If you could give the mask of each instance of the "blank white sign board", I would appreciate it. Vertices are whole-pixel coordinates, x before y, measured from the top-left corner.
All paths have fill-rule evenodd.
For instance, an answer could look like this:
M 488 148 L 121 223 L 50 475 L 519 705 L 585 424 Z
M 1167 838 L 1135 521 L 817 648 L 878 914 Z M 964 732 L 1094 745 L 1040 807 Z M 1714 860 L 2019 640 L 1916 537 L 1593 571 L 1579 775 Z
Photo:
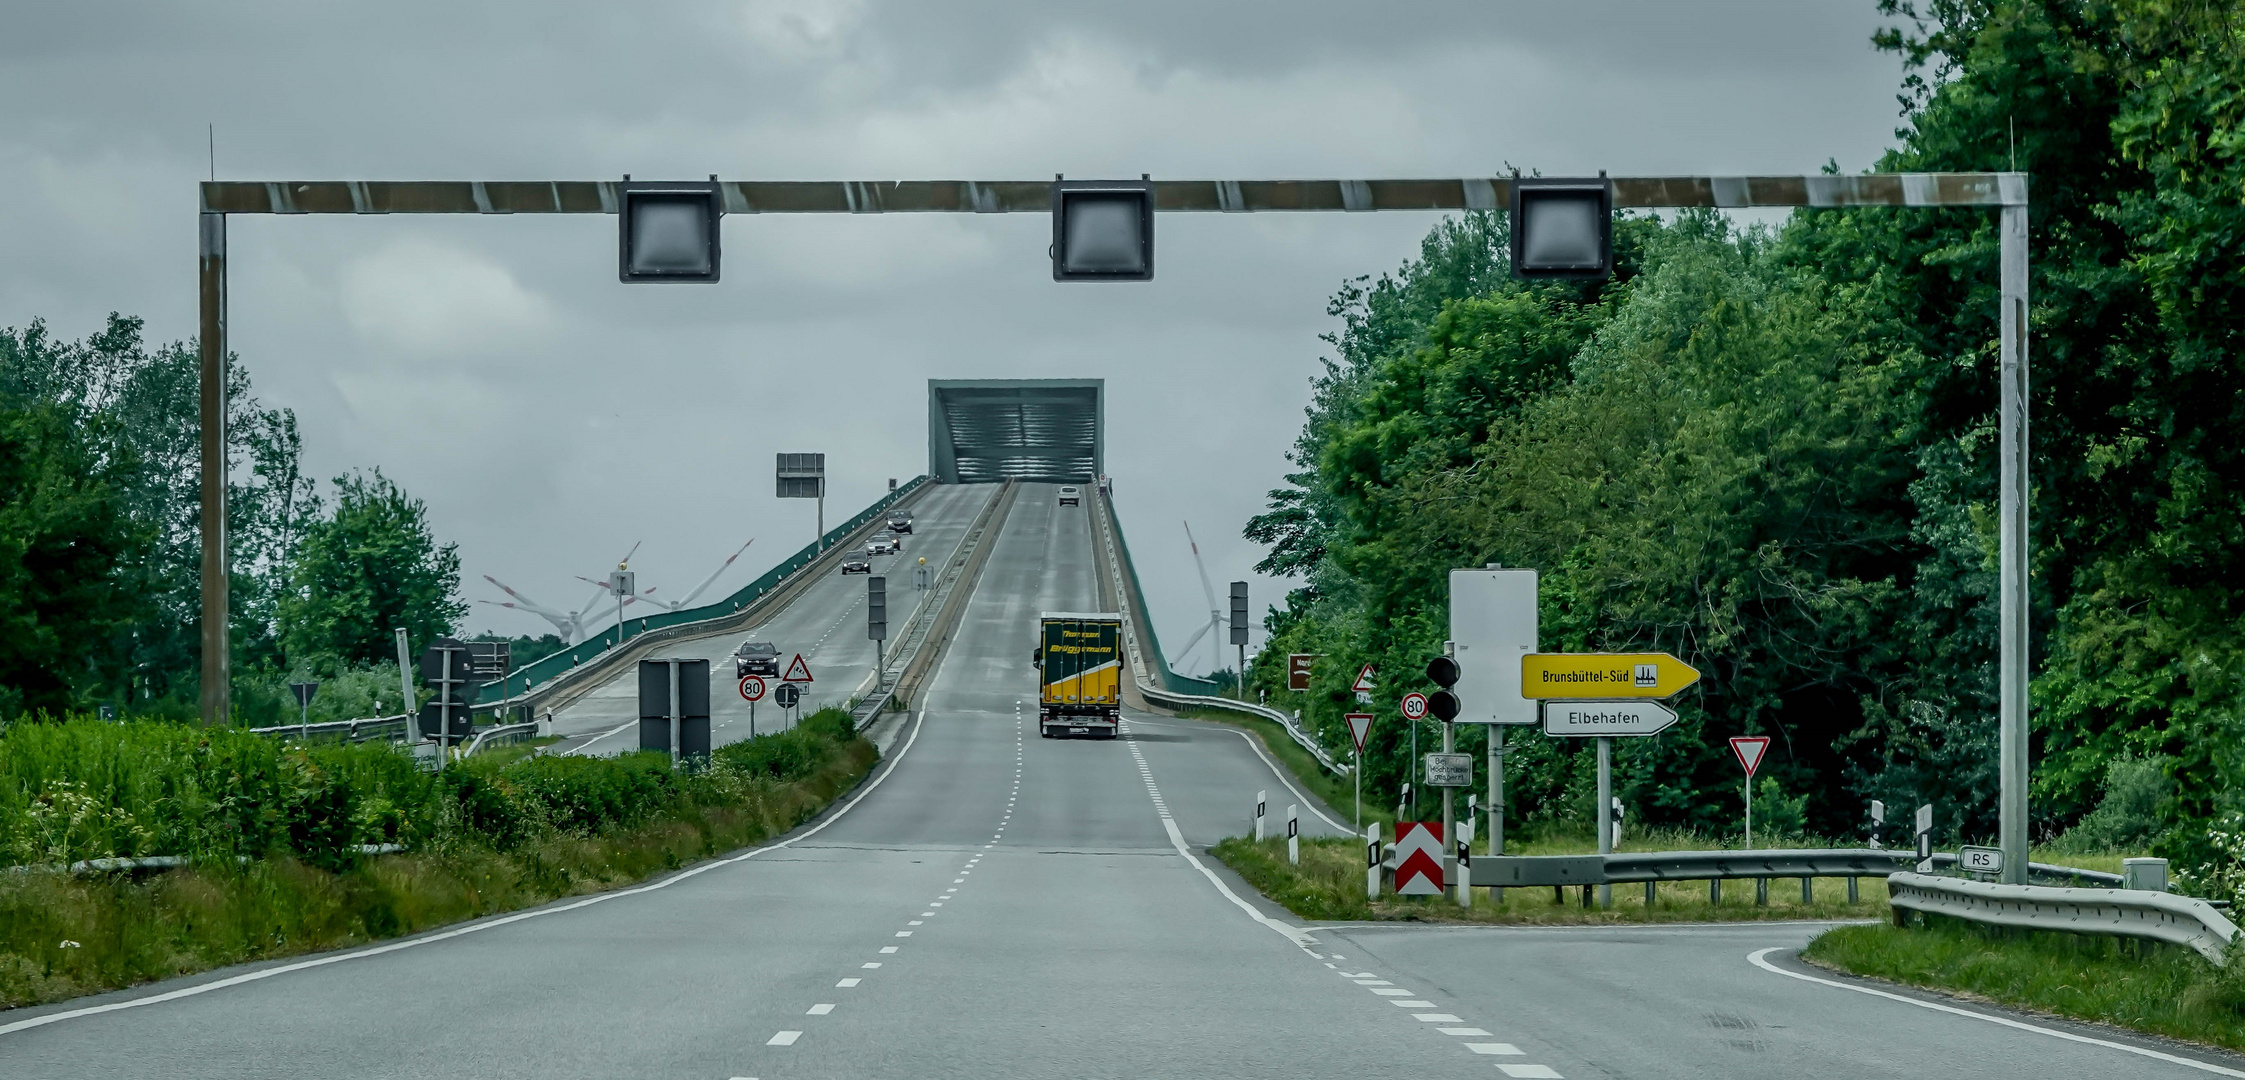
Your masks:
M 1538 724 L 1538 702 L 1521 695 L 1521 663 L 1524 656 L 1538 651 L 1538 572 L 1531 569 L 1462 569 L 1450 571 L 1450 635 L 1461 676 L 1454 690 L 1462 705 L 1457 723 Z

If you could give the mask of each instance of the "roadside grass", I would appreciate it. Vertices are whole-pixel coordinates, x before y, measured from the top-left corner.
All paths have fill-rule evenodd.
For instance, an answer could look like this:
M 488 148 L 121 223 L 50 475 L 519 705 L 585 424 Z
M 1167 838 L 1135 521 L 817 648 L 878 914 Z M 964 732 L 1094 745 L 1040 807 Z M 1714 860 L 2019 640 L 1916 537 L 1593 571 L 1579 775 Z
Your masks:
M 316 847 L 317 862 L 282 844 L 247 859 L 204 852 L 189 868 L 152 874 L 72 875 L 25 866 L 0 871 L 0 1008 L 37 1004 L 235 964 L 347 947 L 630 884 L 785 832 L 815 816 L 866 776 L 879 757 L 872 745 L 851 731 L 847 715 L 829 710 L 788 731 L 721 748 L 711 768 L 680 775 L 658 754 L 599 759 L 502 754 L 452 767 L 433 790 L 443 797 L 420 809 L 439 818 L 410 830 L 417 842 L 404 854 L 337 860 L 330 847 Z
M 2219 969 L 2189 949 L 2106 937 L 1992 928 L 1933 916 L 1922 925 L 1905 929 L 1886 924 L 1838 927 L 1818 937 L 1800 954 L 1807 961 L 1829 969 L 1933 989 L 2071 1019 L 2105 1023 L 2143 1032 L 2245 1050 L 2245 957 Z
M 1302 840 L 1300 866 L 1288 864 L 1284 838 L 1256 841 L 1231 837 L 1210 850 L 1265 895 L 1302 918 L 1332 921 L 1402 921 L 1535 925 L 1604 925 L 1725 921 L 1885 918 L 1888 911 L 1883 880 L 1876 877 L 1859 878 L 1859 902 L 1848 904 L 1844 878 L 1815 879 L 1811 903 L 1803 905 L 1797 878 L 1769 880 L 1766 904 L 1757 903 L 1754 881 L 1725 881 L 1719 902 L 1710 902 L 1705 881 L 1656 883 L 1654 902 L 1648 907 L 1643 884 L 1614 884 L 1612 908 L 1582 907 L 1581 889 L 1510 888 L 1498 903 L 1487 889 L 1475 889 L 1472 909 L 1440 897 L 1398 897 L 1387 893 L 1374 902 L 1365 896 L 1364 842 L 1352 839 Z M 1514 854 L 1567 854 L 1569 850 L 1537 850 L 1538 846 L 1508 845 Z M 1680 850 L 1670 843 L 1644 850 Z

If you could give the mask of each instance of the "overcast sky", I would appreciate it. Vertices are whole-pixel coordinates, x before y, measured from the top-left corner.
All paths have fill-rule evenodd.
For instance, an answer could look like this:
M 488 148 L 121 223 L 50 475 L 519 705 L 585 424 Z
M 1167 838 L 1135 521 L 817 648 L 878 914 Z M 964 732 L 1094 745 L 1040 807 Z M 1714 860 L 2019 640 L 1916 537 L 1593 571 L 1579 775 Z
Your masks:
M 85 336 L 112 310 L 144 316 L 158 341 L 195 332 L 195 183 L 210 174 L 205 125 L 214 125 L 219 179 L 924 179 L 1490 176 L 1511 166 L 1557 174 L 1779 173 L 1867 167 L 1893 138 L 1898 62 L 1867 44 L 1879 21 L 1871 0 L 1769 2 L 1128 4 L 865 2 L 655 4 L 39 4 L 11 0 L 0 22 L 0 326 L 44 317 L 60 336 Z M 466 599 L 502 599 L 479 575 L 490 573 L 545 603 L 570 609 L 635 541 L 641 585 L 686 592 L 752 535 L 757 544 L 709 593 L 721 596 L 812 538 L 812 505 L 771 498 L 774 451 L 828 453 L 831 520 L 925 469 L 927 378 L 1104 377 L 1108 467 L 1159 630 L 1173 651 L 1207 616 L 1181 523 L 1190 521 L 1215 583 L 1250 577 L 1259 611 L 1287 586 L 1249 574 L 1260 553 L 1239 532 L 1281 478 L 1329 328 L 1325 300 L 1345 277 L 1389 270 L 1414 253 L 1433 215 L 1165 215 L 1152 284 L 1063 287 L 1050 281 L 1045 215 L 734 217 L 726 220 L 724 282 L 715 286 L 619 286 L 613 217 L 241 217 L 230 223 L 232 341 L 265 404 L 296 410 L 314 475 L 378 466 L 428 503 L 439 537 L 460 544 Z M 470 628 L 543 633 L 538 618 L 476 605 Z

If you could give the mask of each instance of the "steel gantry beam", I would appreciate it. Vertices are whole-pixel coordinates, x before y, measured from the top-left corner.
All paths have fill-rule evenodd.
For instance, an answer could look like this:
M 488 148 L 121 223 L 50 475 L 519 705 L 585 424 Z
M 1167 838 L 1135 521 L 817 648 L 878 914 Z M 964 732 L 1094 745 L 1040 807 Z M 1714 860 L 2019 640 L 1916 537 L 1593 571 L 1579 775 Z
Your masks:
M 1622 209 L 1792 207 L 2000 207 L 2000 469 L 2000 837 L 2007 881 L 2023 882 L 2027 859 L 2028 702 L 2028 560 L 2027 173 L 2008 172 L 1827 175 L 1612 177 L 1613 205 Z M 203 606 L 202 710 L 205 723 L 222 722 L 230 712 L 224 519 L 225 215 L 238 214 L 616 214 L 621 181 L 211 181 L 199 183 L 201 214 L 202 540 Z M 1497 210 L 1510 207 L 1512 177 L 1333 180 L 1166 180 L 1153 182 L 1155 210 L 1162 212 L 1335 212 Z M 1052 213 L 1054 181 L 732 181 L 717 183 L 725 213 Z

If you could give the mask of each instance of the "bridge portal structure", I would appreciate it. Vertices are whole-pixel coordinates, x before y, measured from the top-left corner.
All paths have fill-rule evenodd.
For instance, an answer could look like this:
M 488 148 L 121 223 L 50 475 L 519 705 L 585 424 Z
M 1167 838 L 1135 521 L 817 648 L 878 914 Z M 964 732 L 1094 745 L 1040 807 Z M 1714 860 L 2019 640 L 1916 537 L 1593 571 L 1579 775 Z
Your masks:
M 1088 483 L 1104 472 L 1104 379 L 929 380 L 929 475 L 944 483 L 997 483 L 1008 479 L 1032 482 Z

